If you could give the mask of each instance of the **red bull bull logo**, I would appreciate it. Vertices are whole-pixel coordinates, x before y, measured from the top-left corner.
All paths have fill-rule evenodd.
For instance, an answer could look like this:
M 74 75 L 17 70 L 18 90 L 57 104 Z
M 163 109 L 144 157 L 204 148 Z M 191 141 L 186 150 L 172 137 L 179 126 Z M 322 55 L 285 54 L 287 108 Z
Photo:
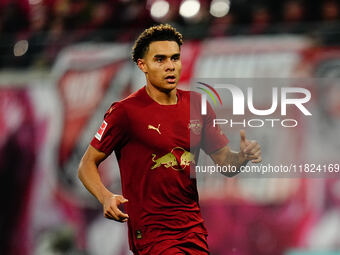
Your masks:
M 166 168 L 172 167 L 171 168 L 177 171 L 183 170 L 186 166 L 190 166 L 191 163 L 195 163 L 194 156 L 195 155 L 187 151 L 180 147 L 175 147 L 168 153 L 156 159 L 157 155 L 156 154 L 152 154 L 152 160 L 154 164 L 151 168 L 151 170 L 155 169 L 163 165 Z

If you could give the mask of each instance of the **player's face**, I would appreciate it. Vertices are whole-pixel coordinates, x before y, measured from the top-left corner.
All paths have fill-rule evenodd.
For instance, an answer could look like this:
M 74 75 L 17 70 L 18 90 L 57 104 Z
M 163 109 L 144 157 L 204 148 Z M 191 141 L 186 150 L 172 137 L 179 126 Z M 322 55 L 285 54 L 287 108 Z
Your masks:
M 179 45 L 174 41 L 157 41 L 150 43 L 149 48 L 147 52 L 144 57 L 138 64 L 141 69 L 146 75 L 148 85 L 151 85 L 162 91 L 170 91 L 175 88 L 179 80 L 182 66 L 181 67 L 180 50 Z

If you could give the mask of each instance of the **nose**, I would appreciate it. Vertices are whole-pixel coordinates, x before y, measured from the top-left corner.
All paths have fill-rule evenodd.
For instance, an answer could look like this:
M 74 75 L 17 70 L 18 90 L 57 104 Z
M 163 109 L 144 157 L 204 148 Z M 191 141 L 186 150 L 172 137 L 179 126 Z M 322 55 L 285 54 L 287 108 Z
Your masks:
M 174 71 L 175 70 L 175 66 L 172 60 L 170 59 L 167 60 L 166 71 Z

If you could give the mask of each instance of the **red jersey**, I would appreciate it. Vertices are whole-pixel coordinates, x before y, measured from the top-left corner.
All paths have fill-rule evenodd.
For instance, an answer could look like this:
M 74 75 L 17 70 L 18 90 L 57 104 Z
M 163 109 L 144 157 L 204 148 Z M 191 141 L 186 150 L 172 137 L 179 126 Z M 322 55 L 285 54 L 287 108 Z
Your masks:
M 147 94 L 145 87 L 139 90 L 120 102 L 113 103 L 105 115 L 103 123 L 91 143 L 94 148 L 108 155 L 115 151 L 120 169 L 123 196 L 129 200 L 124 206 L 129 217 L 128 223 L 130 248 L 134 251 L 142 248 L 156 241 L 176 238 L 176 232 L 180 234 L 182 230 L 191 228 L 193 232 L 207 234 L 203 223 L 198 202 L 198 195 L 195 178 L 191 178 L 190 169 L 197 158 L 200 147 L 209 154 L 223 147 L 228 143 L 228 139 L 218 129 L 206 124 L 209 119 L 215 118 L 215 114 L 209 105 L 208 114 L 201 116 L 200 111 L 200 99 L 192 108 L 190 114 L 190 97 L 200 98 L 198 94 L 177 89 L 177 105 L 160 105 Z M 209 139 L 209 144 L 201 140 L 203 136 Z

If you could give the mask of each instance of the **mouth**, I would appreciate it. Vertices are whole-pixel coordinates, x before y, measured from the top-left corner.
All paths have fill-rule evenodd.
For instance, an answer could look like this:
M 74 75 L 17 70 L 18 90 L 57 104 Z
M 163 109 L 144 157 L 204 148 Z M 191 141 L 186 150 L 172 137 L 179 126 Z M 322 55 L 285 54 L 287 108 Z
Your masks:
M 165 77 L 165 80 L 167 80 L 167 82 L 172 84 L 176 82 L 176 76 L 174 75 L 169 75 Z

